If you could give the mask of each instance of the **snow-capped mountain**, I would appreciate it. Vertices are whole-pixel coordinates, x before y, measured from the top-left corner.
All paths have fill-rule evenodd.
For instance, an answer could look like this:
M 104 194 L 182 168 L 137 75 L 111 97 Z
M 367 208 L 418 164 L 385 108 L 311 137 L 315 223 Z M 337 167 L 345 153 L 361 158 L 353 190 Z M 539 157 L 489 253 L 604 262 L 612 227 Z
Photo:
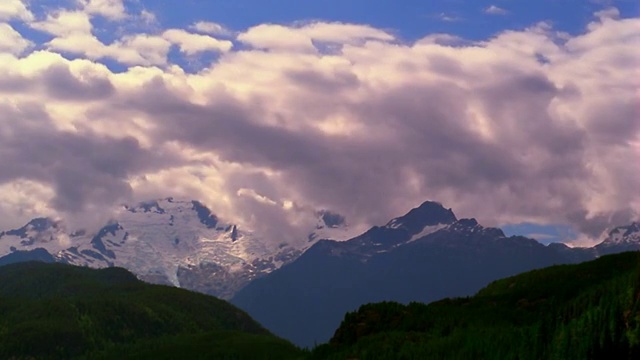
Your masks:
M 616 253 L 624 251 L 640 250 L 640 222 L 633 222 L 631 225 L 616 227 L 610 231 L 604 241 L 596 246 L 598 253 L 603 255 L 606 254 Z
M 452 211 L 435 202 L 427 202 L 382 226 L 375 226 L 362 233 L 348 226 L 342 215 L 326 210 L 316 211 L 316 222 L 309 230 L 308 235 L 287 243 L 274 239 L 270 239 L 236 225 L 213 213 L 200 202 L 167 198 L 123 207 L 115 218 L 95 233 L 69 230 L 63 221 L 55 221 L 45 218 L 35 218 L 19 229 L 0 232 L 0 264 L 28 260 L 48 261 L 52 260 L 90 267 L 120 266 L 129 269 L 142 279 L 151 282 L 168 284 L 202 292 L 228 299 L 254 280 L 268 274 L 297 259 L 307 252 L 300 261 L 311 263 L 321 257 L 328 261 L 353 261 L 360 264 L 373 263 L 374 268 L 381 261 L 407 251 L 415 251 L 426 246 L 436 251 L 477 252 L 490 248 L 496 254 L 515 248 L 533 253 L 540 251 L 551 254 L 555 262 L 579 262 L 609 253 L 640 249 L 640 222 L 613 229 L 602 243 L 593 248 L 570 248 L 562 244 L 553 244 L 545 247 L 533 240 L 520 237 L 506 237 L 500 229 L 482 227 L 473 219 L 457 219 Z M 308 270 L 328 269 L 327 264 L 315 264 Z M 410 264 L 401 262 L 391 268 L 395 271 L 397 267 L 406 268 Z
M 0 232 L 0 256 L 18 251 L 30 251 L 39 248 L 44 249 L 53 254 L 66 248 L 70 243 L 69 241 L 72 236 L 67 233 L 63 223 L 44 218 L 35 218 L 19 229 L 10 230 L 5 232 Z
M 294 260 L 308 248 L 323 238 L 344 239 L 352 236 L 343 216 L 326 211 L 318 211 L 318 221 L 307 237 L 288 243 L 268 239 L 223 220 L 198 201 L 182 201 L 168 198 L 124 207 L 117 217 L 93 235 L 84 231 L 68 232 L 63 223 L 41 218 L 32 220 L 22 228 L 0 233 L 0 256 L 44 249 L 59 261 L 77 265 L 96 267 L 120 266 L 128 269 L 145 281 L 168 284 L 228 298 L 249 282 L 274 270 Z
M 491 281 L 525 271 L 557 264 L 577 263 L 612 253 L 640 249 L 640 222 L 612 229 L 601 243 L 591 248 L 571 248 L 563 244 L 543 244 L 522 236 L 506 236 L 501 229 L 481 226 L 475 219 L 457 219 L 452 210 L 436 202 L 428 201 L 404 215 L 363 232 L 348 227 L 343 216 L 326 210 L 316 211 L 316 221 L 310 228 L 307 236 L 288 242 L 269 239 L 226 220 L 197 201 L 182 201 L 168 198 L 124 207 L 114 219 L 95 233 L 67 230 L 64 222 L 41 218 L 34 219 L 21 228 L 0 233 L 0 265 L 24 260 L 57 261 L 92 267 L 120 266 L 130 270 L 143 280 L 177 286 L 226 298 L 247 312 L 274 333 L 304 346 L 326 341 L 347 312 L 355 310 L 362 304 L 387 300 L 402 302 L 418 301 L 428 302 L 448 297 L 470 295 Z
M 385 226 L 375 226 L 364 233 L 345 242 L 327 241 L 322 242 L 319 246 L 336 255 L 347 254 L 352 257 L 357 256 L 363 262 L 377 254 L 384 253 L 408 243 L 418 240 L 451 224 L 457 220 L 451 209 L 445 209 L 440 203 L 428 201 L 403 216 L 392 219 Z M 329 237 L 327 239 L 336 240 Z

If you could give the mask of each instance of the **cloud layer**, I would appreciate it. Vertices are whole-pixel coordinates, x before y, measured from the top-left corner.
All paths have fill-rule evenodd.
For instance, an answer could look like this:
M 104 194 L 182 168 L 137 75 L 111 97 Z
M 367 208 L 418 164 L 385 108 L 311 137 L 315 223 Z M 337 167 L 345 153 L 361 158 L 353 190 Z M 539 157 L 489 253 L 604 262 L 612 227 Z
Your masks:
M 345 215 L 354 226 L 381 223 L 428 199 L 439 200 L 462 216 L 474 216 L 487 225 L 521 222 L 568 223 L 587 238 L 597 236 L 605 227 L 637 219 L 640 208 L 640 126 L 639 109 L 640 19 L 619 19 L 615 9 L 598 13 L 584 33 L 570 36 L 543 22 L 521 30 L 504 31 L 493 38 L 473 43 L 444 34 L 428 35 L 412 44 L 401 41 L 390 32 L 364 25 L 338 23 L 264 24 L 234 33 L 215 23 L 199 22 L 186 29 L 140 28 L 126 25 L 151 15 L 129 13 L 120 1 L 78 1 L 76 7 L 35 15 L 22 2 L 13 0 L 0 5 L 0 47 L 0 218 L 0 228 L 16 225 L 37 213 L 86 219 L 89 214 L 107 214 L 121 202 L 177 195 L 201 199 L 223 216 L 276 237 L 299 236 L 298 229 L 308 226 L 314 209 L 328 208 Z M 130 30 L 109 41 L 100 36 L 97 19 Z M 18 24 L 41 32 L 50 38 L 38 44 L 20 34 Z M 186 71 L 193 62 L 203 65 L 194 72 Z

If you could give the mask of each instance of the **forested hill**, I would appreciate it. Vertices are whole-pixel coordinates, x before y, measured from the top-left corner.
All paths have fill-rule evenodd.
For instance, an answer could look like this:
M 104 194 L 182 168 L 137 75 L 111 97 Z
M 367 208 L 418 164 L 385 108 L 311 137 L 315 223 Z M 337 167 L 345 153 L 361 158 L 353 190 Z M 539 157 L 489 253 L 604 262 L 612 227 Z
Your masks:
M 245 313 L 227 302 L 209 296 L 172 287 L 146 284 L 124 269 L 112 268 L 97 270 L 66 265 L 38 263 L 14 264 L 0 267 L 0 359 L 127 359 L 176 359 L 180 358 L 191 359 L 227 358 L 240 359 L 277 359 L 298 358 L 301 351 L 289 343 L 272 335 Z
M 640 252 L 630 252 L 607 256 L 583 264 L 556 266 L 529 272 L 494 282 L 473 297 L 444 300 L 430 304 L 412 303 L 407 306 L 391 302 L 364 305 L 358 311 L 348 314 L 329 343 L 315 349 L 313 354 L 316 359 L 414 359 L 418 358 L 445 359 L 640 359 Z
M 379 359 L 639 359 L 640 355 L 640 252 L 631 252 L 606 256 L 584 264 L 556 266 L 526 273 L 494 282 L 473 297 L 444 300 L 429 304 L 413 303 L 406 305 L 389 302 L 365 305 L 355 312 L 348 314 L 329 343 L 318 347 L 310 354 L 272 335 L 239 309 L 216 298 L 171 287 L 145 284 L 124 269 L 114 268 L 95 270 L 59 264 L 23 263 L 0 267 L 0 358 L 77 359 L 174 359 L 178 358 L 201 359 L 225 358 L 242 359 Z

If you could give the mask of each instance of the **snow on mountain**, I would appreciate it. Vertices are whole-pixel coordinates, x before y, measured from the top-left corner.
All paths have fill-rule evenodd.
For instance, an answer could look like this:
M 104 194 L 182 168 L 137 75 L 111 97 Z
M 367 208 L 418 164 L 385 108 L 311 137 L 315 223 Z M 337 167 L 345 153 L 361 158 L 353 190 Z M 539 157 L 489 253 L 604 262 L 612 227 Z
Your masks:
M 317 217 L 317 222 L 315 227 L 309 235 L 307 239 L 309 243 L 306 247 L 307 248 L 319 240 L 328 239 L 339 241 L 344 241 L 352 238 L 360 234 L 362 229 L 350 227 L 347 223 L 345 218 L 341 215 L 327 210 L 321 210 L 316 213 Z
M 412 242 L 418 240 L 438 231 L 439 230 L 444 228 L 447 227 L 447 224 L 436 224 L 438 225 L 425 226 L 422 231 L 416 234 L 412 235 L 408 242 Z
M 326 211 L 318 212 L 318 222 L 308 237 L 292 243 L 279 242 L 263 238 L 258 234 L 241 228 L 218 217 L 198 201 L 182 201 L 169 198 L 160 200 L 141 203 L 135 206 L 125 206 L 112 222 L 106 225 L 95 234 L 89 234 L 83 231 L 68 234 L 62 223 L 44 219 L 34 219 L 22 228 L 0 233 L 0 256 L 17 251 L 28 251 L 41 248 L 46 250 L 62 262 L 93 267 L 119 266 L 129 269 L 142 279 L 150 282 L 169 284 L 228 298 L 249 282 L 292 261 L 320 239 L 333 238 L 340 240 L 352 236 L 342 216 Z
M 0 232 L 0 254 L 6 254 L 18 250 L 23 250 L 27 251 L 39 248 L 44 248 L 51 252 L 57 252 L 70 245 L 70 236 L 66 234 L 66 230 L 61 222 L 56 222 L 50 219 L 44 218 L 37 218 L 32 220 L 24 226 L 18 229 L 11 230 L 4 232 Z
M 630 244 L 628 243 L 640 244 L 640 223 L 635 222 L 627 226 L 623 226 L 617 227 L 610 231 L 608 237 L 604 241 L 605 244 Z
M 44 250 L 61 262 L 92 267 L 120 266 L 128 269 L 145 281 L 177 286 L 214 295 L 228 299 L 254 279 L 261 277 L 295 260 L 308 249 L 320 241 L 315 251 L 326 251 L 337 256 L 353 256 L 363 262 L 378 254 L 385 253 L 410 243 L 414 244 L 436 242 L 451 246 L 475 246 L 464 239 L 492 239 L 506 243 L 525 240 L 508 238 L 499 229 L 482 227 L 473 219 L 457 219 L 452 211 L 435 202 L 426 202 L 402 216 L 393 219 L 383 226 L 376 226 L 365 232 L 349 227 L 344 217 L 327 209 L 316 212 L 316 222 L 306 237 L 287 242 L 265 238 L 259 234 L 227 221 L 213 213 L 199 201 L 186 201 L 167 198 L 123 207 L 113 220 L 95 233 L 84 231 L 69 231 L 63 222 L 44 218 L 35 218 L 21 228 L 0 233 L 0 259 L 11 253 L 14 258 L 40 258 Z M 604 241 L 591 250 L 600 255 L 629 250 L 640 250 L 640 222 L 613 229 Z
M 634 222 L 630 225 L 617 227 L 611 230 L 606 238 L 599 244 L 595 246 L 595 247 L 599 254 L 603 255 L 623 251 L 640 250 L 640 222 Z
M 456 221 L 456 217 L 451 209 L 445 209 L 439 202 L 426 201 L 418 207 L 411 210 L 406 214 L 400 217 L 395 218 L 389 221 L 385 226 L 385 228 L 392 229 L 403 229 L 412 235 L 416 235 L 425 230 L 426 227 L 450 224 Z
M 402 216 L 393 219 L 383 226 L 375 226 L 364 232 L 344 242 L 324 241 L 315 250 L 330 253 L 336 256 L 346 256 L 357 257 L 363 262 L 378 254 L 384 253 L 412 242 L 417 241 L 431 234 L 446 228 L 457 220 L 451 209 L 444 208 L 440 203 L 427 201 Z

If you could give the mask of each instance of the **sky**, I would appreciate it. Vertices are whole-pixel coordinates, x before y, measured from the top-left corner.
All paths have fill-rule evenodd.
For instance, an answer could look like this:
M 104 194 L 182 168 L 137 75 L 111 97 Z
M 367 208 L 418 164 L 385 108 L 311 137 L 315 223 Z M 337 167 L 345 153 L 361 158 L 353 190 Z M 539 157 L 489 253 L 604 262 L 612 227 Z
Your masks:
M 398 1 L 190 0 L 1 0 L 0 11 L 0 230 L 20 226 L 37 215 L 65 219 L 73 226 L 95 227 L 112 217 L 121 204 L 171 196 L 202 201 L 223 218 L 274 239 L 301 236 L 315 223 L 316 211 L 324 208 L 345 215 L 351 226 L 364 227 L 384 223 L 427 200 L 439 201 L 461 217 L 476 217 L 484 226 L 502 226 L 510 233 L 526 232 L 546 241 L 566 241 L 575 244 L 592 244 L 608 228 L 638 220 L 640 211 L 640 9 L 636 1 L 576 0 L 512 1 Z

